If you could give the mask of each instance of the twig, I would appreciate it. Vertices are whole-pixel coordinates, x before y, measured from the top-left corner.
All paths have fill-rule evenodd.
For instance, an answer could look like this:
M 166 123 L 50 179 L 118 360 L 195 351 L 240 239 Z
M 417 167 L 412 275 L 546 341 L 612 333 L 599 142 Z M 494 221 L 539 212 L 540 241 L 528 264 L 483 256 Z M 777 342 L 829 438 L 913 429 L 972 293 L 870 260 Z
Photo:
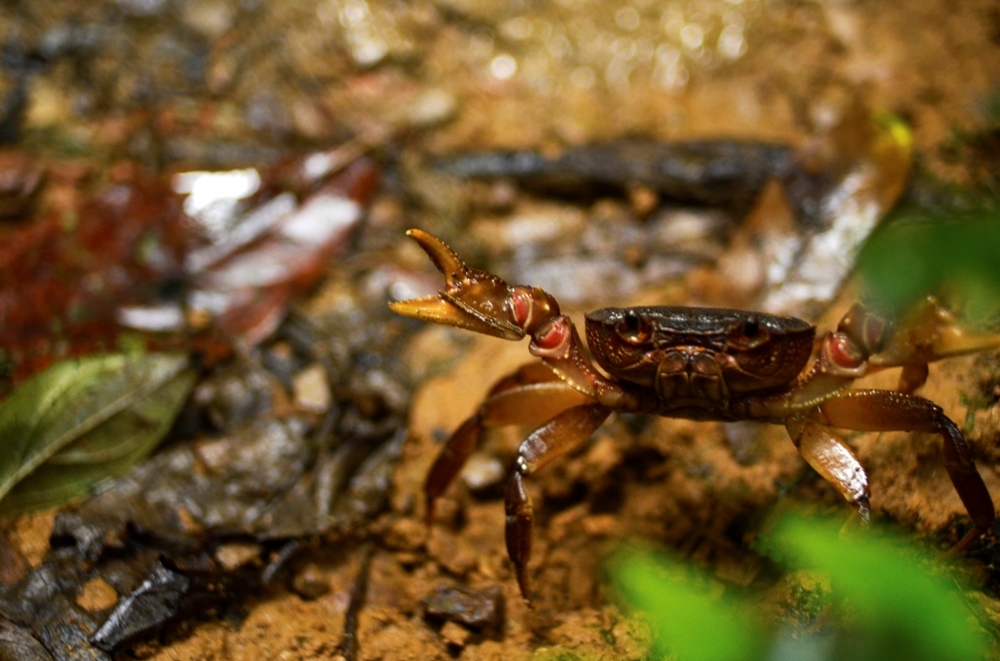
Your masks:
M 356 661 L 358 651 L 357 630 L 359 613 L 364 604 L 366 596 L 371 563 L 375 548 L 372 543 L 368 543 L 361 549 L 361 562 L 350 591 L 348 607 L 345 616 L 343 637 L 340 648 L 345 661 Z

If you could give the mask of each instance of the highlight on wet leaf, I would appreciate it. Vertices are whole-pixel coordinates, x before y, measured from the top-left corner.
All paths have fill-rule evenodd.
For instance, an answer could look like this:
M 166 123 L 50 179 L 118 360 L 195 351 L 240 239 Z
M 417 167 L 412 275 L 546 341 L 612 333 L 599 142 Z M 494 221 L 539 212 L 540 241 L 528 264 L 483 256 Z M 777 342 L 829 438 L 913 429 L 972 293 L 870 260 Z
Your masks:
M 100 481 L 120 474 L 148 455 L 165 436 L 194 386 L 196 374 L 186 356 L 174 354 L 151 354 L 135 357 L 118 354 L 107 354 L 63 361 L 25 381 L 0 405 L 0 439 L 0 514 L 10 515 L 59 503 L 85 492 Z
M 927 294 L 943 294 L 963 305 L 970 320 L 981 322 L 995 316 L 1000 308 L 1000 224 L 1000 208 L 985 206 L 978 211 L 958 213 L 903 211 L 871 237 L 859 256 L 858 269 L 873 305 L 890 313 L 901 313 Z
M 698 575 L 691 568 L 660 555 L 637 549 L 621 552 L 611 563 L 612 582 L 627 604 L 647 617 L 655 633 L 654 649 L 661 656 L 672 654 L 677 661 L 738 661 L 762 658 L 764 631 L 734 600 L 712 595 L 707 579 Z

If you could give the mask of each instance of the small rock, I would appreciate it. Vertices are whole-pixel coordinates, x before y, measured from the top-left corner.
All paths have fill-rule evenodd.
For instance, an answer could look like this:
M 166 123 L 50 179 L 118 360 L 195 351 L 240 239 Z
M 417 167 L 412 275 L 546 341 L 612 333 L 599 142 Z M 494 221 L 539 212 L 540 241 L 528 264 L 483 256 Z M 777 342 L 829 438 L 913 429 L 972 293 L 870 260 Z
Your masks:
M 308 563 L 297 572 L 292 581 L 292 588 L 294 592 L 303 598 L 310 600 L 318 598 L 329 592 L 331 588 L 328 576 L 318 566 L 313 563 Z
M 281 386 L 267 371 L 259 367 L 249 366 L 233 366 L 221 370 L 201 382 L 193 393 L 193 402 L 215 429 L 222 431 L 232 431 L 272 410 L 274 406 L 274 392 L 281 392 Z
M 655 210 L 659 203 L 659 195 L 656 190 L 646 186 L 636 185 L 628 188 L 628 196 L 631 209 L 634 214 L 639 218 L 646 218 Z
M 441 637 L 450 645 L 456 646 L 460 648 L 464 646 L 470 635 L 470 631 L 455 623 L 450 621 L 445 623 L 440 632 Z
M 187 3 L 181 15 L 182 21 L 188 26 L 210 39 L 217 39 L 231 28 L 236 17 L 235 11 L 228 2 L 202 0 L 201 2 Z
M 741 465 L 745 466 L 752 465 L 759 454 L 759 440 L 761 429 L 761 425 L 747 421 L 741 421 L 722 425 L 726 440 L 731 450 L 733 458 Z
M 477 453 L 471 456 L 462 470 L 461 477 L 472 494 L 481 494 L 500 484 L 504 480 L 506 473 L 504 464 L 498 458 Z
M 429 595 L 423 598 L 426 616 L 433 619 L 439 619 L 460 624 L 466 627 L 479 630 L 489 629 L 497 630 L 501 627 L 504 617 L 504 604 L 502 591 L 499 585 L 480 590 L 476 590 L 440 585 Z
M 407 111 L 407 121 L 410 126 L 416 128 L 430 128 L 450 120 L 456 113 L 458 106 L 456 99 L 451 93 L 443 89 L 431 89 L 418 96 L 410 105 Z
M 331 395 L 325 372 L 319 363 L 312 365 L 295 375 L 292 382 L 295 404 L 302 410 L 317 413 L 323 413 L 330 407 Z
M 425 541 L 427 532 L 424 524 L 414 519 L 402 518 L 393 523 L 386 536 L 386 543 L 390 548 L 403 551 L 414 551 L 420 548 Z
M 225 544 L 217 548 L 215 554 L 216 560 L 227 570 L 232 571 L 240 567 L 249 563 L 260 559 L 261 555 L 261 548 L 258 544 L 250 543 L 241 543 L 235 542 L 233 543 Z

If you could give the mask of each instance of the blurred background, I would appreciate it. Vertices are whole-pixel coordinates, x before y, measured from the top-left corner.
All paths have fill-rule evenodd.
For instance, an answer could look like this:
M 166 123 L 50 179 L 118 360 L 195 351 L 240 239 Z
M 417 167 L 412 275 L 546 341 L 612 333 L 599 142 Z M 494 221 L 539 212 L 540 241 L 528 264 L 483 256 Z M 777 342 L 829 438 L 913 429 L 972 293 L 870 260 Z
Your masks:
M 614 416 L 583 449 L 532 481 L 536 496 L 535 609 L 525 607 L 511 577 L 503 540 L 503 476 L 526 429 L 492 433 L 442 503 L 433 535 L 423 530 L 423 479 L 445 438 L 472 412 L 494 381 L 530 359 L 524 346 L 407 321 L 388 313 L 386 302 L 435 292 L 441 278 L 404 231 L 418 226 L 448 241 L 473 266 L 550 291 L 573 316 L 606 305 L 703 304 L 794 314 L 829 330 L 859 297 L 900 316 L 927 293 L 937 295 L 978 332 L 996 332 L 1000 156 L 1000 9 L 994 0 L 889 2 L 777 0 L 602 1 L 126 0 L 0 2 L 0 395 L 0 433 L 21 440 L 0 456 L 6 576 L 0 577 L 0 620 L 18 658 L 386 658 L 648 658 L 649 628 L 628 616 L 608 584 L 604 558 L 626 537 L 650 540 L 707 573 L 710 594 L 739 592 L 798 637 L 835 630 L 829 589 L 754 547 L 769 514 L 796 506 L 846 519 L 851 509 L 799 456 L 782 428 Z M 871 476 L 873 514 L 929 548 L 946 549 L 969 530 L 970 522 L 944 471 L 938 436 L 885 433 L 848 436 Z M 1000 494 L 1000 380 L 996 351 L 936 362 L 922 391 L 964 429 L 989 490 Z M 971 618 L 996 638 L 996 539 L 987 534 L 957 566 Z M 768 652 L 840 658 L 836 645 Z M 884 374 L 864 383 L 892 389 L 898 374 Z

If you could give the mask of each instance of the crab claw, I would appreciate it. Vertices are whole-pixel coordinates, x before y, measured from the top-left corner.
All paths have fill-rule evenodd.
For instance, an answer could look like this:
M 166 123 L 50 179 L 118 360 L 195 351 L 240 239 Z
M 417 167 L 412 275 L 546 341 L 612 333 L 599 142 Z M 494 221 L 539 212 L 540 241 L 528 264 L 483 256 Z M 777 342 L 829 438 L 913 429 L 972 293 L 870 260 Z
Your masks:
M 939 303 L 934 297 L 928 296 L 912 309 L 894 329 L 885 347 L 870 359 L 870 364 L 890 366 L 933 362 L 947 357 L 1000 348 L 1000 334 L 974 329 L 962 324 L 953 312 Z
M 514 289 L 503 280 L 495 275 L 468 267 L 454 251 L 441 240 L 418 229 L 412 229 L 407 232 L 422 248 L 445 277 L 445 288 L 436 295 L 410 300 L 390 302 L 389 306 L 396 313 L 424 321 L 453 326 L 511 340 L 519 340 L 525 336 L 525 330 L 517 322 L 517 306 L 519 299 Z

